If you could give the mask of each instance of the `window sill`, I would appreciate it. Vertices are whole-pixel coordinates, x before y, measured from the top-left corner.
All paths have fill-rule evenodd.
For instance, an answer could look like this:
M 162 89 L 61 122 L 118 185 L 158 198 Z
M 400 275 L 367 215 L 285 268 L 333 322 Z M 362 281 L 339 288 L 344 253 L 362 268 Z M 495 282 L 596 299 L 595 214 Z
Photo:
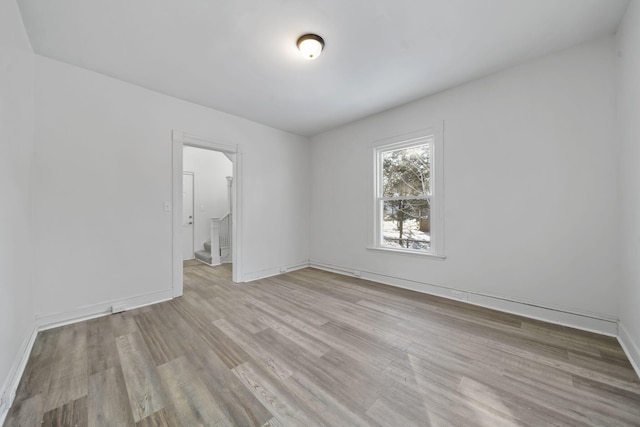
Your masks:
M 400 254 L 417 255 L 415 256 L 425 257 L 443 260 L 447 257 L 443 255 L 439 255 L 431 253 L 408 250 L 388 248 L 368 246 L 366 249 L 379 251 L 396 253 Z

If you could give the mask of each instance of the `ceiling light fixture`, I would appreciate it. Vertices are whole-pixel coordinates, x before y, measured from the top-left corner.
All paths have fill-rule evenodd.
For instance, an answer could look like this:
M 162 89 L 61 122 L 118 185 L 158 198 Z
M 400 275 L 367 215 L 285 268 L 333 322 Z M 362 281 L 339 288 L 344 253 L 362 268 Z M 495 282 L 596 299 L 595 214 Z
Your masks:
M 321 53 L 324 47 L 324 42 L 323 38 L 315 34 L 306 34 L 297 39 L 297 44 L 298 48 L 305 59 L 310 60 L 316 59 Z

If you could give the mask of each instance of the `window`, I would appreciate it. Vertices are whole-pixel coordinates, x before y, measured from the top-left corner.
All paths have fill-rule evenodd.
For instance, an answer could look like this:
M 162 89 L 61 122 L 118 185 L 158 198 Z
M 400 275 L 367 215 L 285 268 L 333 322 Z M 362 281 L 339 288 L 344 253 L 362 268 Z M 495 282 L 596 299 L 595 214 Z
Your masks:
M 374 248 L 439 256 L 443 257 L 442 224 L 442 134 L 441 127 L 410 135 L 380 142 L 374 149 L 375 165 L 375 213 Z

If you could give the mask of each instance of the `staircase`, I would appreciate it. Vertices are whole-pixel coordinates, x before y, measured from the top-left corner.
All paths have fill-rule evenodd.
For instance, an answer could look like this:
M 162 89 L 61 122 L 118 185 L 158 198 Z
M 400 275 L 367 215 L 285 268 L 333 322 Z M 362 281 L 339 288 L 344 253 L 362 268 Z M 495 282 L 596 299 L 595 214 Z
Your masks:
M 195 251 L 195 259 L 212 266 L 232 262 L 232 204 L 232 185 L 233 177 L 226 177 L 227 183 L 227 187 L 228 213 L 219 218 L 210 218 L 210 240 L 204 243 L 204 250 Z
M 231 244 L 232 242 L 231 236 L 232 226 L 232 213 L 228 213 L 221 218 L 211 218 L 211 230 L 210 241 L 204 243 L 204 250 L 200 250 L 195 252 L 196 259 L 209 265 L 219 265 L 222 263 L 228 263 L 232 262 Z
M 195 252 L 195 258 L 205 263 L 210 265 L 212 264 L 211 247 L 211 242 L 205 242 L 204 245 L 204 250 L 200 250 Z

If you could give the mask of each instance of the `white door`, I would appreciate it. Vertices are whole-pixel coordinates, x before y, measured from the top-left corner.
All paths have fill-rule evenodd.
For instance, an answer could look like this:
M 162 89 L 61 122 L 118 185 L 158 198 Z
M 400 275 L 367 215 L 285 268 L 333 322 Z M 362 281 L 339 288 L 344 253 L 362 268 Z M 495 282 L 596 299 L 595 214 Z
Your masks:
M 183 199 L 182 210 L 183 214 L 182 219 L 183 243 L 183 260 L 194 259 L 194 217 L 194 176 L 193 172 L 183 172 Z

